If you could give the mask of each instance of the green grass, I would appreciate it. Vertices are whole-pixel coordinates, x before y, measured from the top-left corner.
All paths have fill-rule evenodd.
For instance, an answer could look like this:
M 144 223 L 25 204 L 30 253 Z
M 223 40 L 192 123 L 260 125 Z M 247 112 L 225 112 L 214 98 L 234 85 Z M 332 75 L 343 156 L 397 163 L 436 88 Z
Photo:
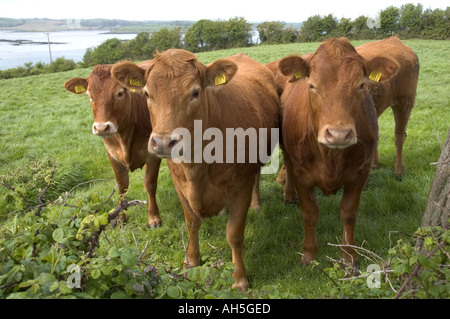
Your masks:
M 55 180 L 59 192 L 67 191 L 80 183 L 97 179 L 109 179 L 94 182 L 78 187 L 68 201 L 93 195 L 105 201 L 115 186 L 114 177 L 101 140 L 91 134 L 91 127 L 93 118 L 88 98 L 68 93 L 62 84 L 71 77 L 87 77 L 93 69 L 79 69 L 73 71 L 0 81 L 0 175 L 3 181 L 19 186 L 33 185 L 33 168 L 46 163 L 48 158 L 55 158 L 58 168 Z M 362 197 L 356 231 L 356 242 L 384 257 L 391 246 L 405 233 L 413 233 L 420 225 L 435 170 L 430 163 L 437 162 L 441 151 L 437 135 L 444 144 L 449 127 L 450 41 L 410 40 L 404 42 L 413 48 L 420 58 L 421 67 L 417 99 L 407 130 L 408 136 L 404 147 L 405 175 L 401 182 L 396 180 L 393 173 L 395 157 L 393 113 L 388 109 L 380 118 L 380 169 L 372 171 Z M 255 291 L 266 285 L 278 285 L 280 291 L 301 295 L 305 298 L 321 298 L 327 296 L 329 279 L 317 270 L 299 265 L 303 234 L 299 205 L 285 205 L 283 201 L 283 187 L 275 182 L 276 175 L 264 175 L 261 183 L 262 211 L 249 210 L 247 222 L 244 257 L 251 286 Z M 147 228 L 146 207 L 130 208 L 123 233 L 118 229 L 108 229 L 106 233 L 112 245 L 123 245 L 123 234 L 127 245 L 135 245 L 133 233 L 141 249 L 149 239 L 151 242 L 146 254 L 174 268 L 180 267 L 184 258 L 182 235 L 184 216 L 167 168 L 164 162 L 159 178 L 158 199 L 164 226 L 152 230 Z M 326 197 L 318 194 L 321 213 L 317 234 L 319 245 L 319 263 L 324 267 L 332 265 L 325 257 L 339 258 L 340 251 L 327 243 L 339 244 L 343 227 L 339 218 L 339 203 L 341 194 Z M 274 61 L 288 54 L 313 52 L 320 43 L 309 43 L 242 48 L 198 54 L 199 60 L 205 63 L 240 52 L 244 52 L 262 63 Z M 207 264 L 220 259 L 221 254 L 227 262 L 231 260 L 231 252 L 225 237 L 226 214 L 205 221 L 200 232 L 201 257 Z M 10 191 L 0 186 L 0 228 L 2 232 L 22 217 Z M 133 199 L 147 200 L 142 182 L 144 172 L 140 170 L 132 174 L 129 195 Z M 101 236 L 100 253 L 107 251 L 110 244 Z M 115 193 L 109 205 L 113 208 L 117 197 Z M 354 41 L 355 47 L 365 41 Z M 367 266 L 367 262 L 363 260 L 362 267 Z M 52 167 L 48 164 L 47 171 Z

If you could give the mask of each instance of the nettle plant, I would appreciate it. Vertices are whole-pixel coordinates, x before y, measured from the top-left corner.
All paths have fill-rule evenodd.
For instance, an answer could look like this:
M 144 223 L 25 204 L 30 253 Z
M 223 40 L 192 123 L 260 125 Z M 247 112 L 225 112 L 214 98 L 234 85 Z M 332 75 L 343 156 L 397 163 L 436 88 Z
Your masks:
M 314 265 L 328 276 L 331 296 L 335 298 L 383 298 L 446 299 L 450 298 L 450 272 L 449 259 L 450 230 L 438 226 L 419 228 L 414 235 L 407 238 L 398 240 L 395 246 L 389 249 L 388 258 L 384 260 L 374 253 L 360 247 L 356 247 L 358 253 L 371 263 L 365 271 L 355 272 L 355 269 L 343 268 L 341 263 L 335 261 L 332 267 L 321 269 L 318 263 Z M 424 243 L 419 246 L 417 242 Z
M 111 208 L 113 204 L 111 199 L 100 198 L 93 193 L 77 196 L 71 193 L 76 188 L 89 182 L 67 187 L 71 190 L 61 193 L 59 197 L 52 196 L 50 201 L 45 201 L 46 193 L 61 182 L 56 163 L 47 159 L 31 166 L 30 172 L 18 172 L 15 177 L 1 176 L 0 187 L 7 190 L 5 196 L 10 203 L 11 214 L 15 214 L 11 221 L 1 224 L 0 253 L 0 298 L 163 298 L 242 298 L 249 295 L 229 288 L 234 281 L 232 274 L 234 267 L 232 263 L 218 262 L 184 270 L 175 268 L 153 261 L 147 250 L 149 241 L 140 249 L 137 245 L 113 244 L 107 239 L 108 247 L 100 247 L 100 237 L 106 229 L 114 229 L 113 224 L 124 211 L 145 203 L 140 201 L 129 201 L 124 197 L 117 207 Z M 246 292 L 255 298 L 268 297 L 290 297 L 279 292 L 277 287 L 266 286 L 260 291 Z M 19 179 L 22 186 L 15 187 L 7 183 L 19 183 Z M 26 197 L 31 193 L 35 195 L 30 199 Z

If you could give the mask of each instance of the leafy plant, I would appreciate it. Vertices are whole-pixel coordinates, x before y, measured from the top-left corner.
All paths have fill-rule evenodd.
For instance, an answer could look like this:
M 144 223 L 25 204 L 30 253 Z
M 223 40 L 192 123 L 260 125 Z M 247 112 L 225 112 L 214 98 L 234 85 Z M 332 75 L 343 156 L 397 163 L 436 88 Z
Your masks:
M 410 241 L 399 239 L 395 247 L 389 249 L 389 258 L 385 261 L 379 259 L 365 270 L 355 275 L 355 270 L 350 268 L 343 268 L 339 262 L 334 262 L 333 266 L 322 270 L 330 280 L 330 289 L 331 297 L 336 298 L 414 298 L 427 299 L 434 298 L 447 300 L 450 296 L 450 274 L 449 259 L 450 230 L 444 230 L 440 227 L 419 228 Z M 415 244 L 418 237 L 423 240 L 425 249 L 419 249 Z M 367 256 L 367 249 L 359 251 Z M 319 264 L 314 265 L 320 269 Z

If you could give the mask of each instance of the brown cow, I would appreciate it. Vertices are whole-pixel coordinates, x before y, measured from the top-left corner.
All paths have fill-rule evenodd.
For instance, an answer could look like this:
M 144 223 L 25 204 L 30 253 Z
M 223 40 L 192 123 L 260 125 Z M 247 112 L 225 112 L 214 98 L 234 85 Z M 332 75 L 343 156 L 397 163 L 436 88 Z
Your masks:
M 342 256 L 347 264 L 357 265 L 357 255 L 351 246 L 355 244 L 354 230 L 361 194 L 368 178 L 378 138 L 378 128 L 376 112 L 368 87 L 371 70 L 381 70 L 387 79 L 390 74 L 389 70 L 384 69 L 385 61 L 379 58 L 367 61 L 361 57 L 346 38 L 326 40 L 307 62 L 297 55 L 283 58 L 279 63 L 280 71 L 291 78 L 282 96 L 283 118 L 282 124 L 283 148 L 287 175 L 286 192 L 293 192 L 288 186 L 294 184 L 299 196 L 305 233 L 305 239 L 303 247 L 302 263 L 306 264 L 317 258 L 317 244 L 315 230 L 319 215 L 319 209 L 314 188 L 320 188 L 325 195 L 334 194 L 340 189 L 344 189 L 343 196 L 340 205 L 340 216 L 344 226 Z
M 393 109 L 395 127 L 396 163 L 395 161 L 394 172 L 397 178 L 401 178 L 404 172 L 403 153 L 403 146 L 406 136 L 406 127 L 413 107 L 415 102 L 419 71 L 419 61 L 417 56 L 411 48 L 407 46 L 398 38 L 394 36 L 383 40 L 366 43 L 356 48 L 356 51 L 364 58 L 370 60 L 377 58 L 383 58 L 387 65 L 385 67 L 392 70 L 393 75 L 388 78 L 377 72 L 378 70 L 373 70 L 372 76 L 373 80 L 368 83 L 370 91 L 376 107 L 378 117 L 389 107 Z M 274 72 L 279 92 L 283 91 L 288 82 L 289 78 L 281 74 L 277 67 L 279 59 L 266 65 Z M 372 165 L 372 168 L 378 168 L 380 163 L 378 150 L 377 146 Z M 276 182 L 283 183 L 285 180 L 285 169 L 283 165 Z M 378 73 L 381 78 L 376 78 Z M 301 57 L 308 56 L 308 54 Z
M 401 178 L 404 172 L 403 153 L 403 147 L 406 137 L 406 127 L 409 120 L 412 109 L 415 103 L 417 86 L 419 73 L 419 59 L 413 50 L 407 46 L 397 37 L 391 37 L 384 40 L 367 43 L 356 48 L 356 51 L 367 60 L 371 60 L 377 58 L 385 59 L 386 64 L 385 68 L 389 70 L 388 76 L 384 73 L 380 73 L 381 70 L 373 70 L 370 78 L 374 80 L 369 85 L 371 94 L 377 110 L 378 117 L 390 106 L 394 114 L 395 126 L 395 134 L 396 160 L 394 168 L 394 173 L 397 178 Z M 379 155 L 377 150 L 374 158 L 373 167 L 379 168 Z M 376 78 L 378 74 L 381 78 Z
M 245 146 L 245 160 L 242 164 L 235 160 L 223 162 L 219 160 L 208 163 L 204 160 L 196 161 L 190 159 L 206 151 L 205 140 L 197 150 L 193 138 L 178 139 L 172 133 L 177 129 L 182 128 L 195 135 L 196 121 L 201 121 L 203 137 L 209 129 L 217 130 L 224 135 L 227 129 L 270 129 L 279 127 L 279 99 L 271 72 L 263 65 L 242 54 L 218 60 L 207 66 L 199 62 L 193 54 L 184 50 L 172 49 L 155 56 L 153 63 L 146 72 L 131 63 L 126 62 L 115 65 L 112 71 L 113 77 L 126 86 L 133 87 L 132 83 L 139 83 L 147 96 L 153 129 L 149 144 L 149 151 L 163 157 L 170 158 L 173 151 L 181 145 L 185 147 L 193 145 L 194 152 L 189 156 L 183 152 L 184 160 L 176 164 L 173 157 L 167 161 L 179 197 L 182 204 L 189 235 L 189 244 L 184 266 L 196 266 L 200 264 L 198 233 L 203 219 L 216 215 L 224 208 L 229 208 L 229 216 L 226 231 L 227 239 L 232 251 L 232 258 L 236 269 L 233 275 L 235 279 L 234 288 L 245 289 L 249 286 L 242 254 L 247 212 L 251 201 L 253 186 L 262 164 L 259 160 L 253 164 L 248 159 L 251 155 L 249 142 Z M 220 160 L 231 154 L 233 158 L 236 149 L 229 149 L 229 154 L 218 148 L 215 153 L 221 152 Z M 270 143 L 271 131 L 263 143 Z M 267 146 L 269 153 L 273 150 L 274 145 Z
M 67 81 L 64 85 L 68 91 L 78 94 L 86 93 L 89 97 L 94 117 L 92 130 L 94 134 L 102 138 L 117 181 L 119 193 L 119 202 L 129 187 L 129 173 L 146 165 L 145 172 L 144 184 L 149 200 L 148 214 L 150 227 L 161 226 L 161 220 L 156 200 L 157 181 L 161 159 L 155 156 L 150 155 L 147 149 L 148 140 L 151 133 L 151 127 L 146 100 L 142 95 L 130 92 L 111 77 L 111 72 L 112 65 L 97 65 L 93 70 L 92 74 L 87 78 L 73 78 Z M 147 66 L 149 61 L 141 63 L 142 68 Z

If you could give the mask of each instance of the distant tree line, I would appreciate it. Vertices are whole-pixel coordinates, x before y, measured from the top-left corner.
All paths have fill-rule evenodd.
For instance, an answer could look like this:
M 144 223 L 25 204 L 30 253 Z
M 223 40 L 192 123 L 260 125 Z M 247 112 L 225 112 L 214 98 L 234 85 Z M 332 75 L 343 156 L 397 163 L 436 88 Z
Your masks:
M 338 19 L 331 14 L 324 17 L 317 15 L 308 18 L 303 24 L 298 34 L 297 42 L 308 42 L 319 41 L 331 37 L 346 37 L 355 40 L 363 40 L 380 39 L 393 35 L 397 35 L 403 39 L 414 38 L 444 40 L 448 40 L 450 36 L 450 6 L 443 10 L 439 9 L 431 10 L 432 9 L 423 10 L 422 4 L 405 4 L 399 8 L 391 6 L 380 12 L 378 16 L 374 19 L 362 15 L 353 21 L 349 19 L 345 18 Z
M 123 41 L 116 38 L 107 40 L 97 47 L 87 49 L 82 61 L 78 63 L 61 58 L 48 65 L 40 62 L 36 64 L 26 63 L 24 67 L 0 71 L 0 79 L 32 75 L 69 70 L 78 67 L 88 67 L 100 64 L 109 64 L 124 59 L 128 59 L 137 61 L 150 59 L 157 51 L 161 52 L 171 48 L 181 48 L 194 52 L 201 52 L 238 47 L 245 47 L 258 44 L 252 42 L 254 26 L 241 17 L 237 17 L 227 20 L 200 20 L 190 26 L 186 33 L 182 34 L 181 27 L 171 28 L 165 27 L 156 32 L 140 32 L 133 40 Z M 450 8 L 433 10 L 429 9 L 424 10 L 421 4 L 405 4 L 399 8 L 391 6 L 380 12 L 378 16 L 374 19 L 362 15 L 354 20 L 344 18 L 338 19 L 331 14 L 325 16 L 315 15 L 307 19 L 299 29 L 278 21 L 270 21 L 259 23 L 256 27 L 259 37 L 260 44 L 276 44 L 319 41 L 332 37 L 346 37 L 352 40 L 368 40 L 379 39 L 394 35 L 398 35 L 401 39 L 414 38 L 444 40 L 449 40 L 450 34 Z

